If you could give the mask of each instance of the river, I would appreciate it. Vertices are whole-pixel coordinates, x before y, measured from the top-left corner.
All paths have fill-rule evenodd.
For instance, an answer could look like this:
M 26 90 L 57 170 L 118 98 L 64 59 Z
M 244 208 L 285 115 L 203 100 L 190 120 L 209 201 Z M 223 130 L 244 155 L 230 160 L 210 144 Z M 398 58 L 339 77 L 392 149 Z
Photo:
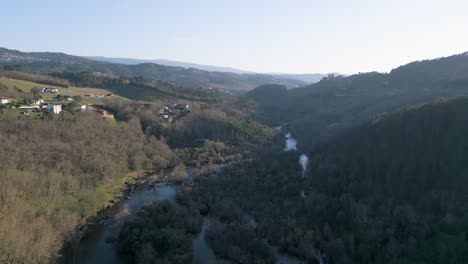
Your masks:
M 61 256 L 57 262 L 61 264 L 77 263 L 84 264 L 96 264 L 107 263 L 111 264 L 130 263 L 124 256 L 118 254 L 114 243 L 119 229 L 125 221 L 131 220 L 139 210 L 143 207 L 157 201 L 168 201 L 175 204 L 175 197 L 178 186 L 167 183 L 154 185 L 158 177 L 153 175 L 142 181 L 133 189 L 132 194 L 126 197 L 111 207 L 104 210 L 88 221 L 86 230 L 82 234 L 81 239 L 76 239 L 65 247 L 61 252 Z M 210 216 L 204 216 L 201 231 L 193 240 L 193 264 L 216 263 L 229 263 L 216 258 L 215 254 L 205 241 L 205 234 L 211 225 L 212 220 Z M 277 252 L 277 264 L 294 264 L 303 263 L 303 261 L 293 257 Z M 286 145 L 284 151 L 297 151 L 297 140 L 289 133 L 286 134 Z M 193 183 L 193 175 L 197 169 L 193 167 L 187 168 L 188 177 L 185 182 L 189 184 Z M 302 155 L 300 159 L 300 164 L 303 170 L 303 176 L 308 162 L 307 156 Z M 221 170 L 223 166 L 219 166 L 217 172 Z
M 77 239 L 65 247 L 62 251 L 57 263 L 71 263 L 96 264 L 107 263 L 111 264 L 116 263 L 128 263 L 128 260 L 118 253 L 113 243 L 117 234 L 119 226 L 121 226 L 124 221 L 131 220 L 139 210 L 155 201 L 162 201 L 166 200 L 172 203 L 175 203 L 177 185 L 165 184 L 157 185 L 153 187 L 153 181 L 157 178 L 152 176 L 135 187 L 132 195 L 128 196 L 113 206 L 104 210 L 88 221 L 86 230 L 83 233 L 81 239 Z M 193 263 L 216 263 L 216 258 L 213 252 L 204 239 L 205 233 L 210 225 L 210 218 L 204 217 L 202 229 L 193 241 L 194 253 L 194 258 Z M 194 168 L 188 168 L 187 170 L 189 177 L 188 181 L 192 181 L 191 176 L 195 170 Z

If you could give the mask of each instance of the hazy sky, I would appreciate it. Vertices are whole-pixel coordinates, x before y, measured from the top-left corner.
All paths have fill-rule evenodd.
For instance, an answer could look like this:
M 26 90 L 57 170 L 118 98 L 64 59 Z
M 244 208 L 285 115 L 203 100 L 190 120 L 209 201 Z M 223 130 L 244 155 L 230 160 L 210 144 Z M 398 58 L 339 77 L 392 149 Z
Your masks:
M 108 0 L 0 0 L 1 21 L 0 28 L 0 46 L 25 51 L 58 51 L 79 55 L 92 55 L 149 59 L 170 59 L 204 64 L 226 66 L 261 72 L 284 72 L 293 73 L 332 72 L 351 73 L 375 70 L 388 71 L 397 66 L 416 60 L 445 56 L 468 51 L 468 0 L 319 0 L 262 1 L 258 0 Z

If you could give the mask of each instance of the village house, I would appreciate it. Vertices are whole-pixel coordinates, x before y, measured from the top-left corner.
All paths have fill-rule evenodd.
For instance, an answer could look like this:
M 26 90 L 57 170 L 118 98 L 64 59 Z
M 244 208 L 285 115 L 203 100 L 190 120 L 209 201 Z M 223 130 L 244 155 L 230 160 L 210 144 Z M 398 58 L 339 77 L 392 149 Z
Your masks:
M 8 98 L 0 98 L 0 104 L 7 104 L 12 102 L 12 99 Z
M 59 114 L 62 110 L 62 105 L 59 105 L 50 104 L 43 106 L 42 110 L 44 111 L 51 112 L 55 114 Z
M 164 106 L 164 108 L 160 109 L 158 113 L 162 118 L 164 121 L 169 122 L 173 122 L 175 117 L 176 118 L 183 114 L 190 112 L 190 106 L 187 104 L 179 104 L 175 103 L 173 104 L 169 104 Z
M 40 105 L 40 104 L 44 104 L 45 102 L 45 100 L 43 99 L 33 99 L 32 101 L 31 99 L 31 104 Z
M 25 102 L 26 104 L 31 105 L 38 105 L 43 104 L 46 102 L 42 99 L 26 99 Z
M 42 88 L 41 92 L 44 93 L 59 93 L 58 89 L 47 88 L 43 87 L 45 88 Z

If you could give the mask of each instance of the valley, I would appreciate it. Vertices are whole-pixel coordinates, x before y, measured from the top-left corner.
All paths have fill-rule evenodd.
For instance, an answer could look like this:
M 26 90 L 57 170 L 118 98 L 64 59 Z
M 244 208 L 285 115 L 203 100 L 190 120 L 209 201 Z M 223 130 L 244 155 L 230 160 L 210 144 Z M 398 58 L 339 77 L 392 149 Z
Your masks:
M 0 139 L 2 143 L 0 154 L 0 262 L 12 263 L 294 263 L 465 263 L 468 259 L 467 251 L 468 203 L 465 191 L 467 184 L 467 165 L 468 57 L 463 54 L 405 65 L 386 73 L 364 73 L 347 76 L 329 75 L 316 83 L 294 88 L 285 86 L 268 78 L 246 93 L 229 94 L 207 83 L 197 88 L 185 86 L 164 78 L 127 75 L 117 71 L 98 75 L 99 67 L 123 69 L 122 65 L 102 64 L 63 54 L 35 53 L 29 54 L 7 51 L 0 72 Z

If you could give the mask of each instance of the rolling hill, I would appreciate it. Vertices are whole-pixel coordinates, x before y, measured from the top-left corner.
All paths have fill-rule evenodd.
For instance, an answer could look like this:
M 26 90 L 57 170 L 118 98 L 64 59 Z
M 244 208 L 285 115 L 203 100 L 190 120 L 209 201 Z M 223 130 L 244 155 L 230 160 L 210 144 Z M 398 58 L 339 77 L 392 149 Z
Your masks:
M 226 67 L 207 65 L 197 64 L 193 63 L 176 61 L 170 60 L 160 59 L 148 60 L 144 59 L 122 58 L 117 58 L 97 56 L 87 56 L 86 58 L 98 61 L 125 64 L 130 65 L 134 65 L 146 63 L 151 63 L 169 66 L 187 68 L 193 68 L 206 71 L 221 72 L 227 72 L 241 74 L 252 74 L 255 72 L 250 72 L 230 67 Z
M 141 76 L 148 80 L 169 82 L 185 88 L 217 88 L 223 90 L 247 91 L 263 84 L 280 84 L 291 88 L 305 85 L 305 82 L 288 78 L 277 77 L 273 75 L 263 74 L 240 74 L 228 72 L 213 72 L 190 68 L 167 66 L 151 63 L 146 63 L 131 65 L 98 61 L 62 53 L 44 52 L 24 52 L 0 48 L 0 66 L 21 66 L 30 71 L 38 73 L 45 73 L 62 72 L 66 71 L 75 72 L 85 71 L 96 72 L 109 76 L 119 76 L 131 78 Z
M 192 68 L 200 70 L 216 72 L 224 72 L 242 74 L 256 74 L 255 72 L 247 71 L 230 67 L 226 67 L 207 65 L 176 61 L 160 59 L 152 60 L 148 60 L 128 58 L 116 58 L 96 56 L 92 56 L 88 57 L 85 57 L 93 60 L 105 62 L 125 64 L 130 65 L 134 65 L 146 63 L 153 63 L 168 66 L 180 67 L 185 68 Z M 310 74 L 296 74 L 274 73 L 268 74 L 277 78 L 298 80 L 308 84 L 317 82 L 329 75 L 327 74 L 314 73 Z

